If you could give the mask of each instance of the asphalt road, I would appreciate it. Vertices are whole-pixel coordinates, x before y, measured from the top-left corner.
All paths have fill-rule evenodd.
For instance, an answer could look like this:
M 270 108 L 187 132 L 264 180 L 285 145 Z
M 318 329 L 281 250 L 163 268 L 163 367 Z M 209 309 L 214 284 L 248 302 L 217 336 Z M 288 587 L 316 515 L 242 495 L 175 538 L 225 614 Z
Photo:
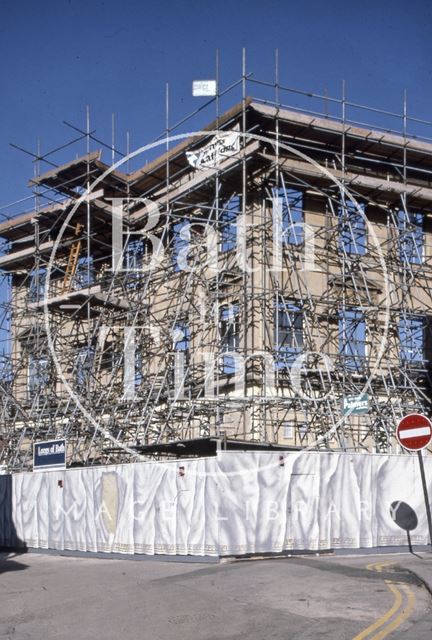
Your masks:
M 130 640 L 142 639 L 173 640 L 185 639 L 198 640 L 307 640 L 311 639 L 352 640 L 373 640 L 389 639 L 430 640 L 432 636 L 432 597 L 413 575 L 395 566 L 400 558 L 387 556 L 346 558 L 324 557 L 297 557 L 282 559 L 240 561 L 206 565 L 202 564 L 64 557 L 34 554 L 15 556 L 0 554 L 0 638 L 14 640 L 75 640 L 79 639 Z

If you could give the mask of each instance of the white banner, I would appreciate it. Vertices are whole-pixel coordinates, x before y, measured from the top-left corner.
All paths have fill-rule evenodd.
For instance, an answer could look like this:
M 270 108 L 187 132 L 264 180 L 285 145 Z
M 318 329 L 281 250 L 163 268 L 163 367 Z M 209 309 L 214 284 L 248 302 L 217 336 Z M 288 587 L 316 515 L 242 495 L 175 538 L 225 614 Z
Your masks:
M 205 96 L 215 96 L 217 92 L 216 80 L 197 80 L 193 82 L 192 89 L 192 93 L 194 97 Z
M 194 169 L 201 169 L 214 168 L 218 166 L 222 160 L 235 155 L 240 152 L 240 143 L 239 124 L 234 129 L 228 132 L 219 133 L 214 136 L 210 143 L 198 150 L 193 152 L 185 152 L 189 163 Z
M 409 455 L 352 454 L 302 451 L 298 452 L 220 452 L 216 458 L 154 462 L 70 469 L 56 472 L 22 473 L 0 477 L 0 546 L 25 544 L 29 547 L 87 551 L 148 554 L 220 555 L 342 548 L 361 548 L 408 545 L 407 524 L 402 515 L 411 513 L 410 537 L 413 545 L 428 544 L 427 520 L 417 459 Z M 425 456 L 425 469 L 428 486 L 432 492 L 432 456 Z

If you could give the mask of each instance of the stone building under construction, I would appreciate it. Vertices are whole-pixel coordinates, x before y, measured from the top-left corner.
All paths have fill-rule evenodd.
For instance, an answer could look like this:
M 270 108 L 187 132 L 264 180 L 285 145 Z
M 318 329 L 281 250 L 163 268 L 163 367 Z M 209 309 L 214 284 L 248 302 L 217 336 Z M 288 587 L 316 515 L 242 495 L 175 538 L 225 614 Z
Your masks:
M 5 241 L 0 266 L 9 293 L 3 309 L 0 433 L 0 462 L 13 471 L 32 467 L 32 442 L 65 437 L 68 465 L 126 462 L 164 453 L 204 454 L 212 441 L 248 443 L 250 447 L 304 447 L 371 452 L 398 451 L 394 435 L 397 422 L 406 412 L 430 413 L 431 389 L 430 377 L 432 298 L 432 143 L 407 134 L 406 120 L 401 133 L 356 124 L 346 118 L 303 112 L 273 103 L 244 96 L 241 101 L 194 135 L 168 142 L 166 138 L 158 155 L 135 171 L 128 171 L 124 160 L 109 166 L 98 149 L 34 177 L 35 208 L 0 222 L 0 237 Z M 90 130 L 82 138 L 92 140 Z

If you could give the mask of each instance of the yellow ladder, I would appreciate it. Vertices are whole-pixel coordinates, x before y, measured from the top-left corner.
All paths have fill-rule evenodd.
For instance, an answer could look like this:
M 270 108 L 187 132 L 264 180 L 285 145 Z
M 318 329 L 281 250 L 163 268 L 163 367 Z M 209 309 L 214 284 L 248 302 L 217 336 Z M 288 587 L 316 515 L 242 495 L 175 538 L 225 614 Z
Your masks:
M 80 253 L 82 240 L 80 239 L 72 243 L 70 250 L 68 261 L 65 272 L 61 293 L 69 292 L 71 289 L 73 281 L 77 268 L 79 256 Z M 84 225 L 78 222 L 75 228 L 75 236 L 79 236 L 84 228 Z

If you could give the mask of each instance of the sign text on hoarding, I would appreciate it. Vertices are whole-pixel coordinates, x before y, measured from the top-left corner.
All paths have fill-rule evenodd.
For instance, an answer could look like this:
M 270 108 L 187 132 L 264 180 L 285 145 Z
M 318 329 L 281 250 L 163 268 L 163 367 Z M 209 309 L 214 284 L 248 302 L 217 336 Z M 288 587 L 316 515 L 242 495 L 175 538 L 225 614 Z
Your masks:
M 55 469 L 66 469 L 66 443 L 65 439 L 60 439 L 58 440 L 54 440 L 42 442 L 38 442 L 34 444 L 33 459 L 33 471 Z

